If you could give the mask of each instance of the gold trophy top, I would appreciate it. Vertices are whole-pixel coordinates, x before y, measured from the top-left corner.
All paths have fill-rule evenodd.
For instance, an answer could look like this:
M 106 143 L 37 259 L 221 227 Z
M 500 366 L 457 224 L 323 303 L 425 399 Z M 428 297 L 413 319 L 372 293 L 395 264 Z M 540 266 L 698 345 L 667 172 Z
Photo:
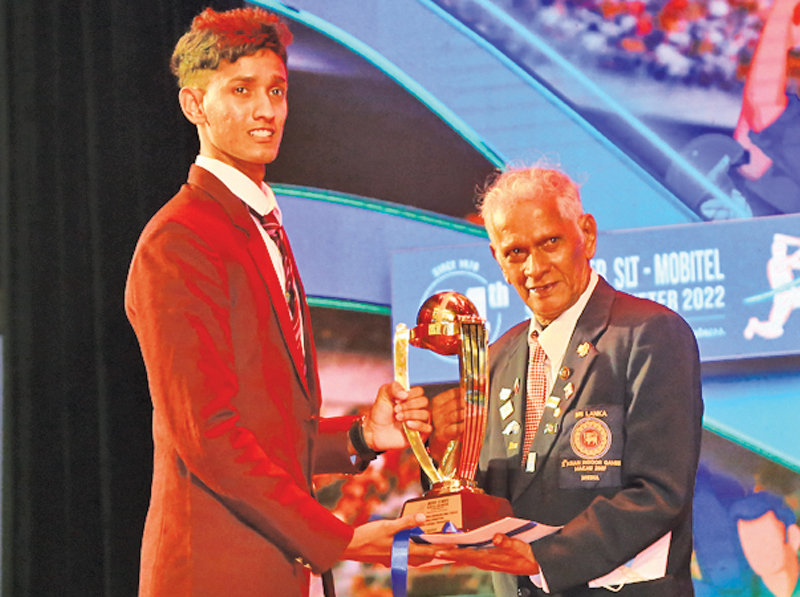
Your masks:
M 431 350 L 442 355 L 457 355 L 461 349 L 460 329 L 462 323 L 482 323 L 483 321 L 473 303 L 462 294 L 451 291 L 443 291 L 430 296 L 419 309 L 416 327 L 411 330 L 410 339 L 410 345 Z

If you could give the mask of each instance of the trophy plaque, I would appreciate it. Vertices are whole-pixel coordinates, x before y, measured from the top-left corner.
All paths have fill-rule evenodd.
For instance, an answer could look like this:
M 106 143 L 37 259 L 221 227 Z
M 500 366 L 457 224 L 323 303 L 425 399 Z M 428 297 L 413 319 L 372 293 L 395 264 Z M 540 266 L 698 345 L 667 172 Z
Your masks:
M 464 431 L 461 438 L 450 442 L 438 468 L 428 452 L 418 432 L 403 426 L 411 448 L 432 487 L 422 497 L 410 500 L 403 507 L 402 515 L 421 512 L 426 514 L 426 522 L 421 526 L 425 533 L 441 532 L 448 521 L 461 531 L 472 530 L 507 516 L 513 516 L 510 504 L 507 500 L 485 494 L 474 482 L 488 417 L 488 371 L 487 352 L 488 344 L 485 323 L 472 302 L 460 293 L 448 291 L 438 293 L 428 298 L 419 310 L 416 327 L 410 329 L 403 323 L 396 327 L 394 339 L 394 358 L 395 378 L 404 388 L 409 389 L 408 358 L 408 344 L 431 350 L 442 355 L 459 355 L 460 387 L 465 403 Z

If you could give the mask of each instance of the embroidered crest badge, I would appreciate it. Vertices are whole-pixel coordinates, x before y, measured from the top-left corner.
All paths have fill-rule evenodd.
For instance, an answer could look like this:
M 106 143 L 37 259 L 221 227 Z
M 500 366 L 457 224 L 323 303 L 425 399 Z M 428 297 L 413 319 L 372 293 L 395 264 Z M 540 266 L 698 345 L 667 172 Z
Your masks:
M 609 426 L 603 421 L 597 418 L 590 417 L 581 420 L 575 424 L 571 433 L 570 442 L 573 451 L 580 459 L 596 459 L 601 458 L 607 453 L 611 446 L 612 442 L 612 435 Z

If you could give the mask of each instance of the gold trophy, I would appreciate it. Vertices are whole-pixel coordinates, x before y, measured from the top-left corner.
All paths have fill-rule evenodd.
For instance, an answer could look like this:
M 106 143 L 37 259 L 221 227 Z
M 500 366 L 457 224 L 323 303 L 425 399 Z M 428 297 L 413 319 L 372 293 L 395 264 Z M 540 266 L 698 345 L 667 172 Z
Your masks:
M 416 327 L 410 330 L 404 323 L 396 327 L 394 339 L 394 358 L 395 378 L 404 388 L 409 389 L 408 360 L 408 344 L 432 350 L 438 354 L 459 356 L 460 387 L 465 400 L 465 430 L 460 440 L 453 440 L 447 447 L 438 469 L 417 432 L 404 426 L 404 430 L 414 454 L 432 487 L 423 497 L 410 500 L 404 505 L 402 515 L 421 512 L 426 513 L 426 521 L 422 528 L 425 533 L 440 532 L 448 521 L 461 531 L 468 531 L 513 514 L 510 504 L 507 500 L 485 494 L 474 481 L 486 428 L 488 412 L 488 386 L 487 337 L 485 323 L 472 302 L 460 293 L 448 291 L 438 293 L 428 298 L 419 310 Z

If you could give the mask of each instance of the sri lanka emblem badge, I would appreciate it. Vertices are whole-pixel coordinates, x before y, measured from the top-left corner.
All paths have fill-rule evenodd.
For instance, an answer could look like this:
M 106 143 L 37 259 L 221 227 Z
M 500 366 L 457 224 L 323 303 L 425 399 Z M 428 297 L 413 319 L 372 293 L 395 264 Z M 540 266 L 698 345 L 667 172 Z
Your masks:
M 611 430 L 607 424 L 598 418 L 588 417 L 577 422 L 573 428 L 570 439 L 571 446 L 574 452 L 579 458 L 586 459 L 595 459 L 602 458 L 608 451 L 611 446 L 612 440 Z

